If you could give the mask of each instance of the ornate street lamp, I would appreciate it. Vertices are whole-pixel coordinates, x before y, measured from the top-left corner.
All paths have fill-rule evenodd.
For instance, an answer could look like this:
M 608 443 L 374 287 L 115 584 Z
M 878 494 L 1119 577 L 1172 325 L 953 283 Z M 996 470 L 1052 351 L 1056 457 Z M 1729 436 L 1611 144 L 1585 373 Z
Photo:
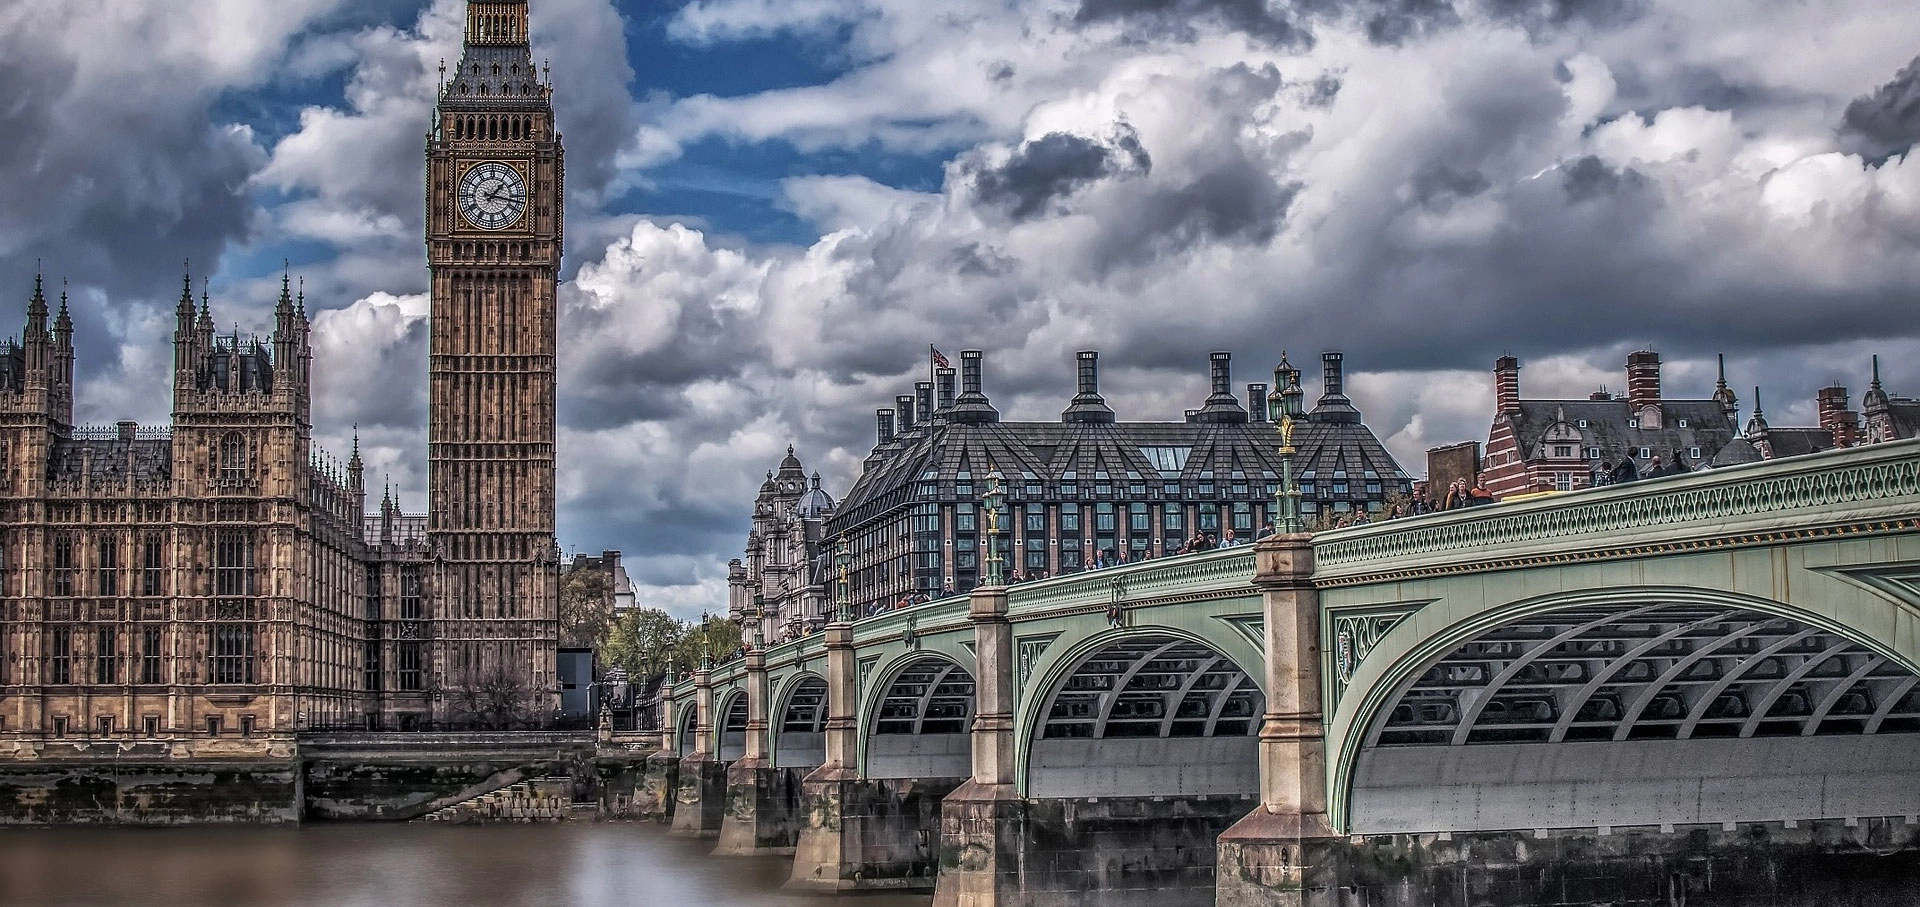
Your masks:
M 1299 399 L 1301 392 L 1298 383 L 1298 371 L 1289 367 L 1284 351 L 1281 362 L 1275 369 L 1274 389 L 1268 396 L 1269 418 L 1275 424 L 1280 437 L 1281 481 L 1275 497 L 1280 507 L 1281 519 L 1276 531 L 1281 534 L 1297 534 L 1305 529 L 1300 513 L 1300 491 L 1293 475 L 1293 461 L 1296 450 L 1292 442 L 1295 425 L 1292 401 Z
M 998 543 L 999 531 L 999 517 L 1005 506 L 1006 495 L 1003 487 L 1003 478 L 996 468 L 986 476 L 986 489 L 981 498 L 987 523 L 988 551 L 986 558 L 986 586 L 1004 586 L 1004 571 Z
M 836 605 L 836 623 L 850 623 L 852 618 L 851 613 L 849 570 L 850 558 L 844 533 L 839 538 L 836 550 L 835 561 L 839 571 L 838 594 Z
M 764 596 L 757 587 L 753 599 L 753 608 L 748 617 L 747 637 L 746 642 L 748 651 L 758 651 L 764 647 L 764 631 L 762 625 L 765 613 L 764 606 Z

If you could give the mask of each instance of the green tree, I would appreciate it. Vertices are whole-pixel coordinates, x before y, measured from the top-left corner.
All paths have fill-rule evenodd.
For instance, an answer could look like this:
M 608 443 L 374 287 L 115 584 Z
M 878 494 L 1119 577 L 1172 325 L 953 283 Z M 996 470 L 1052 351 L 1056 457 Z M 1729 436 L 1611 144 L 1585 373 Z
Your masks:
M 674 651 L 690 628 L 686 623 L 676 620 L 661 609 L 633 609 L 617 619 L 603 652 L 603 663 L 610 667 L 624 668 L 632 678 L 645 678 L 676 669 L 673 659 Z
M 566 572 L 560 580 L 559 595 L 560 642 L 563 647 L 604 648 L 615 624 L 612 578 L 607 571 L 595 569 L 579 569 Z
M 707 615 L 699 624 L 688 627 L 684 637 L 673 650 L 672 670 L 692 670 L 698 667 L 704 658 L 710 657 L 716 662 L 724 660 L 742 646 L 741 629 L 734 620 Z

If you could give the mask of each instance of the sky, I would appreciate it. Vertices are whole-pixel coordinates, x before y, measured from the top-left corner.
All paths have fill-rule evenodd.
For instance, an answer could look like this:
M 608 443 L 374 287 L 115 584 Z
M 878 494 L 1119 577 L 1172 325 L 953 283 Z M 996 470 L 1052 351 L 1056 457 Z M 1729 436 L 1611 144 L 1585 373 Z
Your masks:
M 568 245 L 560 301 L 560 541 L 568 551 L 624 550 L 641 601 L 687 617 L 725 606 L 726 560 L 742 551 L 755 489 L 791 443 L 836 496 L 850 485 L 873 442 L 873 414 L 927 371 L 927 347 L 986 350 L 986 389 L 1006 418 L 1052 420 L 1073 394 L 1073 352 L 1101 350 L 1102 390 L 1123 419 L 1175 419 L 1205 398 L 1208 352 L 1234 351 L 1237 383 L 1264 380 L 1283 349 L 1302 365 L 1323 349 L 1344 349 L 1355 403 L 1411 474 L 1421 474 L 1427 448 L 1487 436 L 1493 359 L 1516 354 L 1529 398 L 1622 389 L 1628 351 L 1660 351 L 1668 396 L 1706 397 L 1719 352 L 1748 412 L 1757 385 L 1773 425 L 1813 424 L 1814 389 L 1841 382 L 1858 402 L 1876 352 L 1889 391 L 1920 395 L 1920 55 L 1920 4 L 1859 0 L 530 0 L 535 57 L 549 61 L 568 158 Z M 185 268 L 210 291 L 219 324 L 264 333 L 288 261 L 315 318 L 316 443 L 343 458 L 357 428 L 370 476 L 393 484 L 407 510 L 425 509 L 426 277 L 421 223 L 424 143 L 440 61 L 457 61 L 464 0 L 0 0 L 0 185 L 0 324 L 17 333 L 37 268 L 69 291 L 77 324 L 80 423 L 166 422 L 171 314 Z

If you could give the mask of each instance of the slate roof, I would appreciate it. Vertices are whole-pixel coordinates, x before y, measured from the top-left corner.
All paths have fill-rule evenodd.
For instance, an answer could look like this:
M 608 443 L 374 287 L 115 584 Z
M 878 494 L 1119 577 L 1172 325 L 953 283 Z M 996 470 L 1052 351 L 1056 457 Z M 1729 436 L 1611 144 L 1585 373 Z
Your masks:
M 1683 457 L 1690 448 L 1699 447 L 1702 459 L 1710 459 L 1736 437 L 1735 427 L 1716 400 L 1660 400 L 1662 417 L 1660 428 L 1639 428 L 1625 398 L 1599 400 L 1521 400 L 1519 413 L 1504 416 L 1512 426 L 1516 443 L 1524 458 L 1531 460 L 1540 457 L 1548 431 L 1563 422 L 1579 434 L 1578 446 L 1600 448 L 1603 459 L 1614 461 L 1643 446 L 1669 463 L 1677 451 Z
M 1191 487 L 1204 479 L 1225 487 L 1238 478 L 1261 488 L 1279 474 L 1278 434 L 1273 423 L 1161 422 L 1070 423 L 1034 422 L 938 423 L 919 425 L 877 449 L 866 470 L 840 504 L 829 533 L 860 523 L 915 499 L 915 485 L 930 480 L 939 484 L 935 500 L 954 500 L 962 472 L 973 484 L 971 499 L 984 492 L 987 474 L 997 469 L 1005 478 L 1010 497 L 1020 500 L 1024 486 L 1035 481 L 1045 485 L 1044 497 L 1056 497 L 1060 481 L 1074 481 L 1080 486 L 1074 498 L 1090 498 L 1093 484 L 1104 481 L 1115 486 L 1105 500 L 1192 500 Z M 1364 423 L 1300 421 L 1295 427 L 1295 470 L 1327 477 L 1343 470 L 1359 490 L 1370 473 L 1390 487 L 1408 482 L 1408 477 Z M 1179 481 L 1186 491 L 1170 497 L 1162 491 L 1166 481 Z M 1146 495 L 1128 494 L 1127 484 L 1136 481 L 1146 484 Z M 1222 486 L 1215 499 L 1229 499 Z
M 19 391 L 24 390 L 25 378 L 25 360 L 24 349 L 11 341 L 0 342 L 0 390 Z
M 84 464 L 90 460 L 94 475 L 120 476 L 131 470 L 136 479 L 142 481 L 165 481 L 171 478 L 171 440 L 165 439 L 110 440 L 61 440 L 53 441 L 49 478 L 76 477 L 82 474 Z
M 1894 427 L 1894 437 L 1902 439 L 1920 436 L 1920 400 L 1900 397 L 1891 397 L 1887 408 Z

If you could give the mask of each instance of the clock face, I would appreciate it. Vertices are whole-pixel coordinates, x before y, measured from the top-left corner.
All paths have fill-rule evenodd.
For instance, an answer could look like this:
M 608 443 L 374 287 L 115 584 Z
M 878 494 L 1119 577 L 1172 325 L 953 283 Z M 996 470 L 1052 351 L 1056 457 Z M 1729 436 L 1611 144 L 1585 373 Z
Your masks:
M 518 171 L 506 164 L 497 161 L 480 163 L 468 170 L 461 180 L 458 195 L 459 209 L 465 220 L 476 228 L 492 231 L 505 229 L 519 222 L 524 213 L 526 202 L 526 186 Z

